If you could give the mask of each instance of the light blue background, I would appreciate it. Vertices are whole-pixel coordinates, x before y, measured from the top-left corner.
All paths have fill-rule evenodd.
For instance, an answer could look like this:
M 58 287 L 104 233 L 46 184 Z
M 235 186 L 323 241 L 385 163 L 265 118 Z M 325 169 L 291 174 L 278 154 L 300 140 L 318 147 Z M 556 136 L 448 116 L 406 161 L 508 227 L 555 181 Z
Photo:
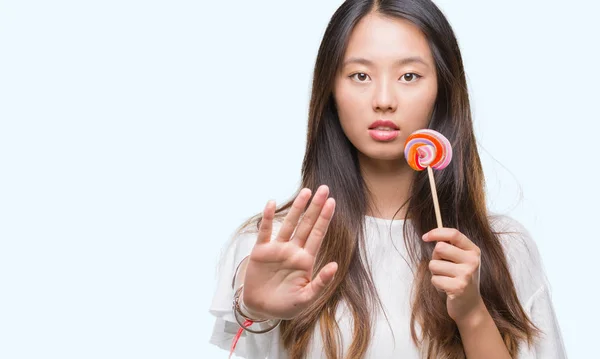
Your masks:
M 230 234 L 245 218 L 261 210 L 268 199 L 286 200 L 298 185 L 305 140 L 307 108 L 312 70 L 319 42 L 327 22 L 341 1 L 19 1 L 0 1 L 0 358 L 226 358 L 227 353 L 207 344 L 214 320 L 207 312 L 212 296 L 217 255 Z M 452 22 L 462 48 L 472 99 L 476 130 L 486 171 L 490 208 L 514 216 L 529 228 L 538 243 L 553 289 L 554 301 L 570 358 L 590 358 L 597 353 L 599 236 L 598 231 L 598 134 L 600 130 L 598 108 L 600 8 L 595 1 L 495 1 L 443 1 L 436 1 Z

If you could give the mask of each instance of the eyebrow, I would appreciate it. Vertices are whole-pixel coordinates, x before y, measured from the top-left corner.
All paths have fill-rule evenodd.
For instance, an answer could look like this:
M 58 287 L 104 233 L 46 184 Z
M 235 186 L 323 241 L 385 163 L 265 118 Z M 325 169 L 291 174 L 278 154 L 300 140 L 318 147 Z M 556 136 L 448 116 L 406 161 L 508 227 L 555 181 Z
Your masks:
M 420 63 L 428 67 L 429 66 L 424 59 L 419 56 L 410 56 L 412 57 L 403 58 L 396 61 L 394 65 L 405 65 L 411 63 Z M 343 66 L 344 67 L 350 64 L 355 63 L 362 64 L 368 66 L 372 66 L 373 62 L 367 59 L 358 57 L 351 57 L 344 61 Z

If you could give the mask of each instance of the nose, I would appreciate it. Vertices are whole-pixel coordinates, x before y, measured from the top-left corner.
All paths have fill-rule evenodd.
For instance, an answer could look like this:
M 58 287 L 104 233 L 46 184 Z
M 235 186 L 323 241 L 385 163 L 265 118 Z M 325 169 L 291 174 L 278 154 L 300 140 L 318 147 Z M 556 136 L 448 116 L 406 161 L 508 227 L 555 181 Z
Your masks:
M 395 90 L 393 82 L 386 79 L 379 82 L 375 89 L 375 92 L 373 98 L 373 107 L 376 112 L 395 112 L 398 106 L 397 95 Z

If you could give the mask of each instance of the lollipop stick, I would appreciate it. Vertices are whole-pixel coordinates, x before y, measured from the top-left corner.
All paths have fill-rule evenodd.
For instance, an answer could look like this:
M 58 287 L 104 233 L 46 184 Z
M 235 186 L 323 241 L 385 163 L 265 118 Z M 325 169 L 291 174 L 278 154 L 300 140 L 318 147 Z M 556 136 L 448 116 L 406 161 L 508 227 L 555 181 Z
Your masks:
M 443 227 L 440 209 L 438 199 L 436 187 L 433 173 L 432 169 L 429 165 L 427 168 L 429 177 L 432 194 L 433 199 L 434 203 L 436 217 L 438 228 L 442 228 Z

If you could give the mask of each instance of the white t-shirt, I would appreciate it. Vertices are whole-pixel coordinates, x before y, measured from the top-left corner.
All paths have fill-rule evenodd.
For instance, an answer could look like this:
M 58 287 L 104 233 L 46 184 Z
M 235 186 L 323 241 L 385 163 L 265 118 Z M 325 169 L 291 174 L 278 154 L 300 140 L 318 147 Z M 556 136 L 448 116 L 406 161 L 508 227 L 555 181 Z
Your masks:
M 409 267 L 410 262 L 403 239 L 403 220 L 388 220 L 365 216 L 365 238 L 367 250 L 365 256 L 371 266 L 374 283 L 390 324 L 378 307 L 373 335 L 365 358 L 396 358 L 417 359 L 422 355 L 411 339 L 410 330 L 410 298 L 413 281 L 413 274 Z M 542 335 L 531 348 L 522 343 L 518 359 L 542 358 L 547 359 L 564 359 L 566 355 L 559 327 L 552 304 L 549 286 L 536 245 L 527 232 L 519 223 L 507 216 L 489 218 L 493 231 L 514 233 L 500 236 L 510 270 L 521 305 L 536 326 L 541 329 Z M 218 282 L 210 310 L 216 318 L 210 343 L 229 351 L 234 337 L 239 328 L 232 311 L 233 290 L 231 284 L 235 269 L 244 257 L 250 253 L 256 239 L 256 233 L 244 233 L 238 237 L 225 255 L 218 276 Z M 269 333 L 261 334 L 243 333 L 234 352 L 237 356 L 252 359 L 264 358 L 283 359 L 289 357 L 280 340 L 280 332 L 278 327 Z M 342 301 L 337 309 L 336 318 L 342 334 L 344 355 L 352 338 L 351 316 Z M 326 358 L 318 324 L 308 349 L 308 358 Z M 281 224 L 274 223 L 273 239 Z

